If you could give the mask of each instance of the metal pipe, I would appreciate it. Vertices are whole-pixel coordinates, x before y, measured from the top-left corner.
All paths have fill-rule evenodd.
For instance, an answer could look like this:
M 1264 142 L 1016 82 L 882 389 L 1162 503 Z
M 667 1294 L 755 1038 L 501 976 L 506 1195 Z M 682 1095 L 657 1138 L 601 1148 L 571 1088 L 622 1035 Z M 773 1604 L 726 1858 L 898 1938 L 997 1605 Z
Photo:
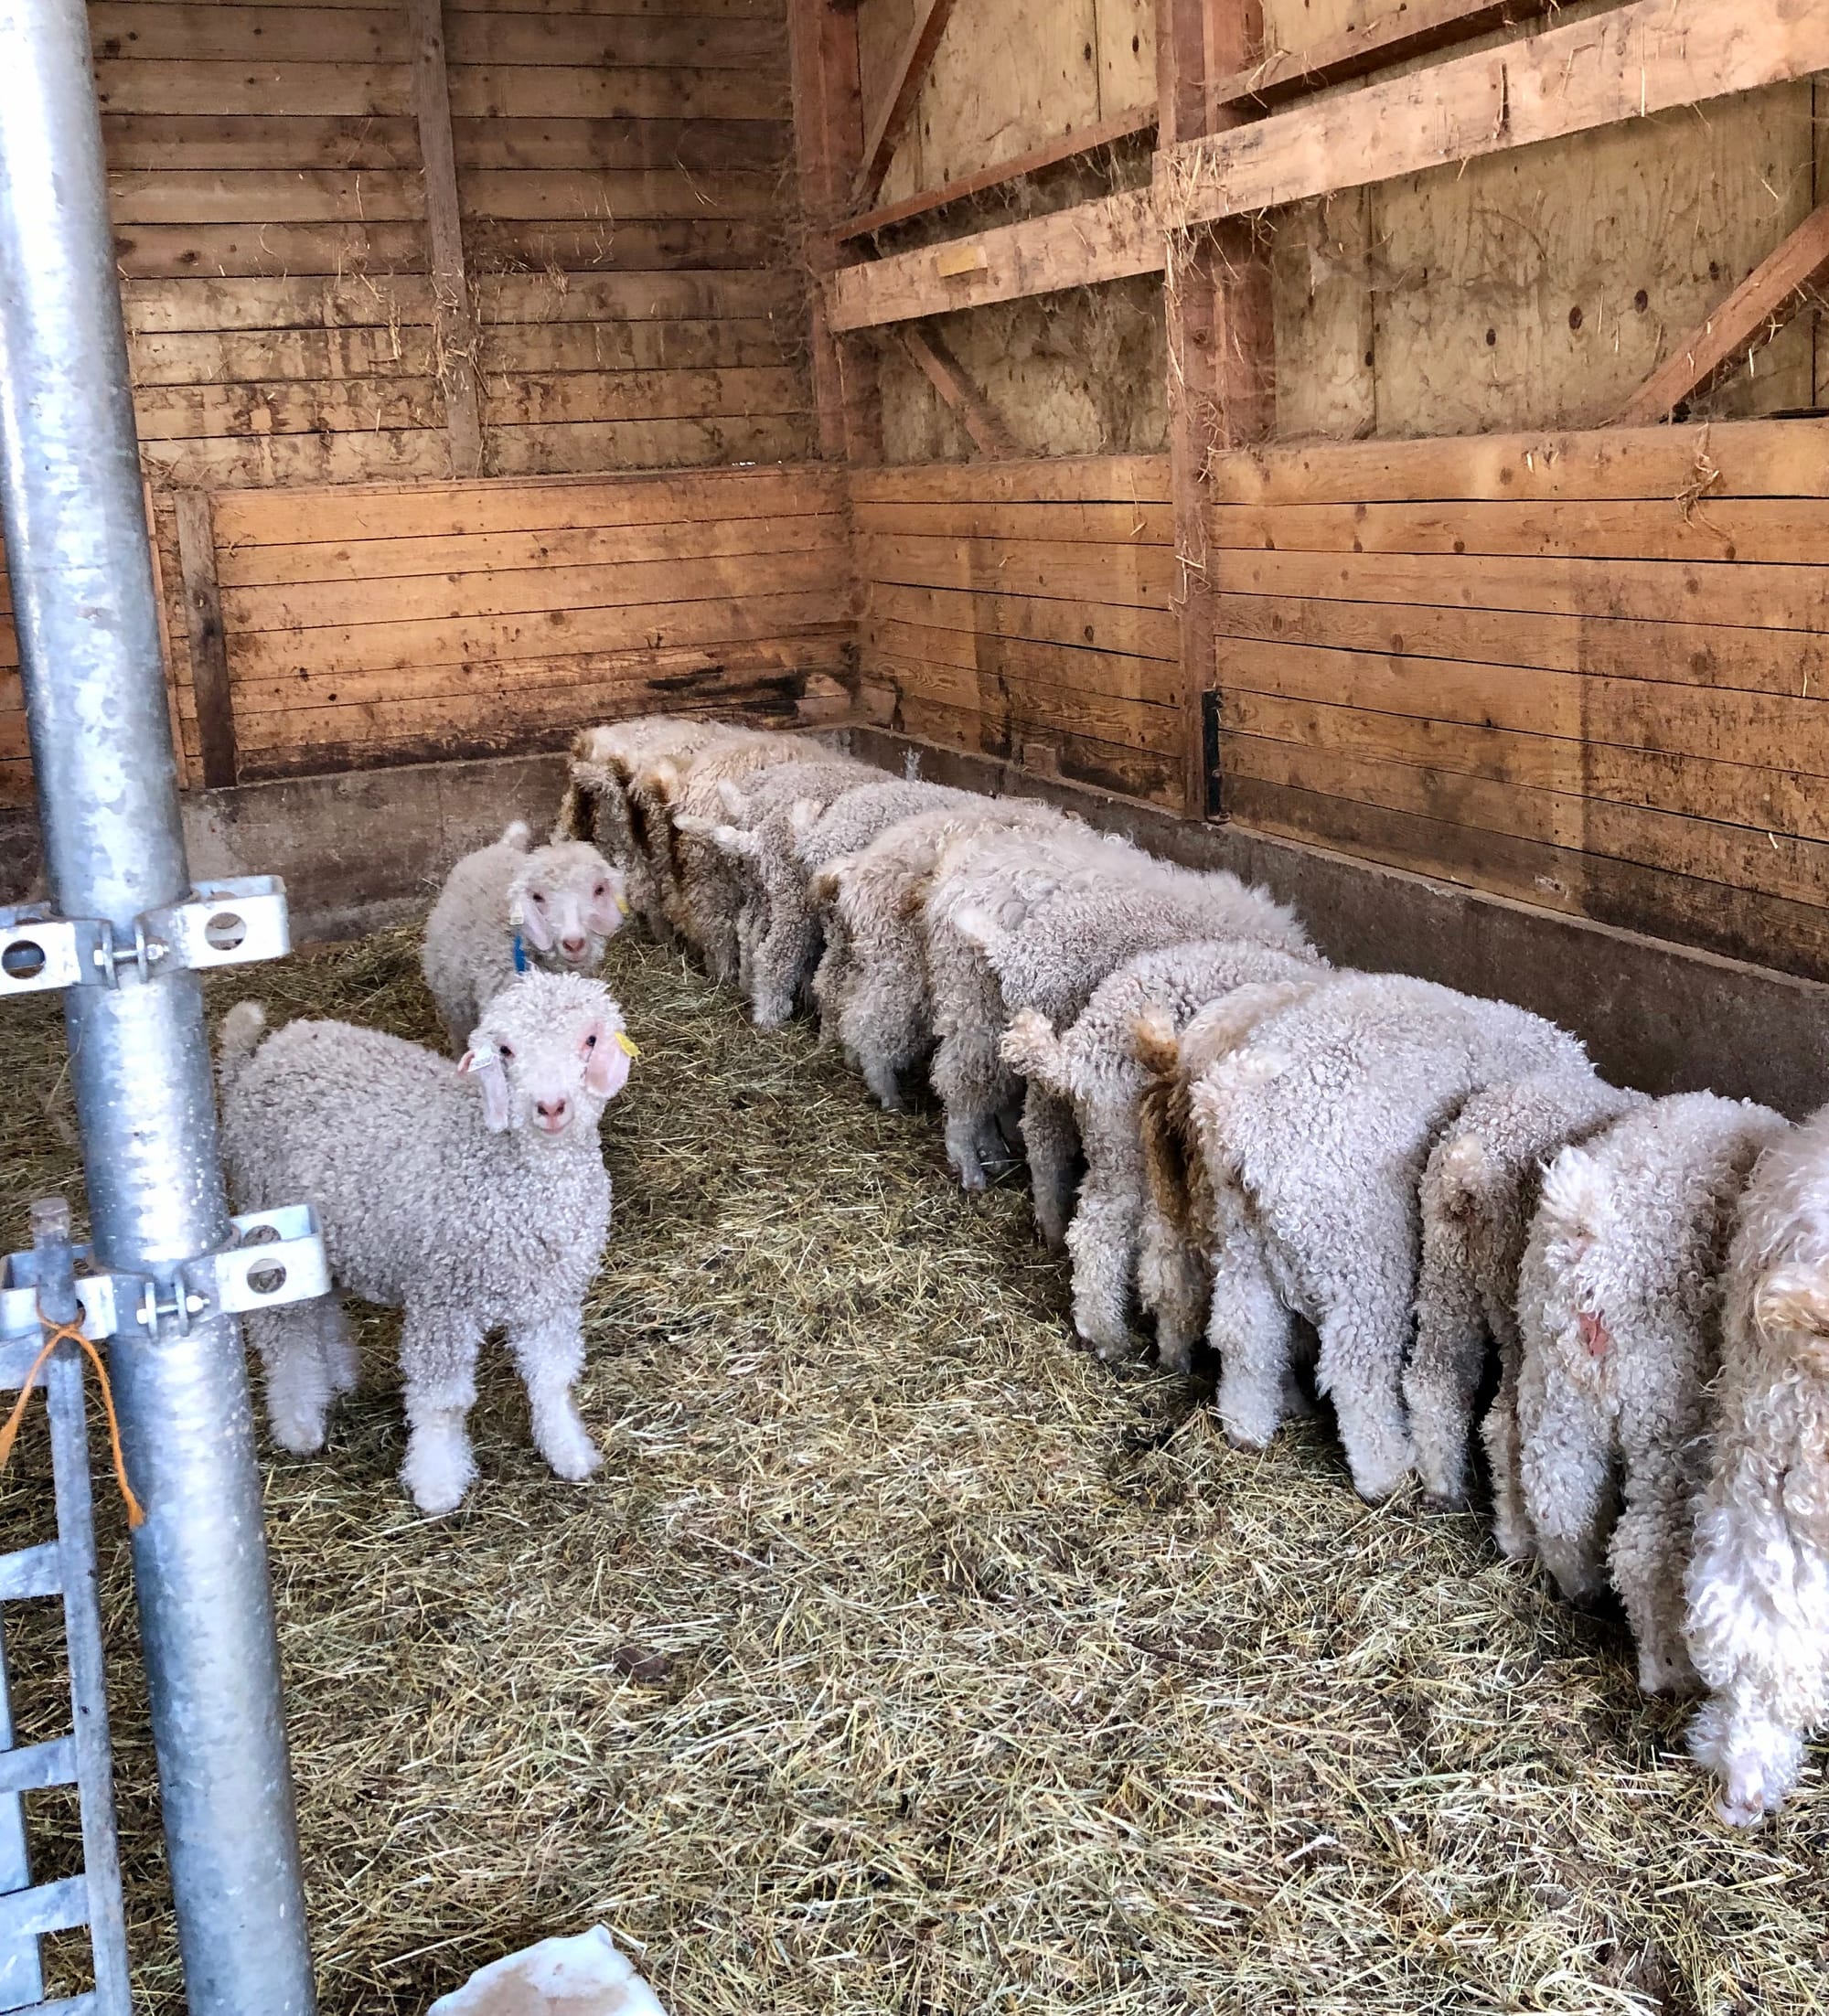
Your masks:
M 133 919 L 189 891 L 83 0 L 0 0 L 0 518 L 12 584 L 37 790 L 52 891 L 64 916 L 106 920 L 131 944 Z M 239 1325 L 218 1317 L 151 1334 L 126 1321 L 109 1351 L 130 1472 L 148 1514 L 134 1539 L 134 1561 L 166 1829 L 190 2016 L 310 2016 L 315 2008 L 262 1520 L 261 1483 Z M 70 987 L 64 997 L 96 1259 L 105 1268 L 171 1280 L 176 1268 L 229 1239 L 200 985 L 187 971 L 145 979 L 128 967 L 117 985 Z

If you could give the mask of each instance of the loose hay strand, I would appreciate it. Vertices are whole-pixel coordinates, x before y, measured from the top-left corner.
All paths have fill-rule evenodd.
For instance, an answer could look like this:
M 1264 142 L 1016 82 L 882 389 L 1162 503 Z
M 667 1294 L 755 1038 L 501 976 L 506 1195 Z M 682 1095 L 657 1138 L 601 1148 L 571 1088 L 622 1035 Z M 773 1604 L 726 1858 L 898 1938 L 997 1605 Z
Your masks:
M 1571 1612 L 1489 1549 L 1478 1520 L 1360 1505 L 1327 1435 L 1305 1424 L 1257 1457 L 1234 1454 L 1182 1383 L 1136 1370 L 1118 1376 L 1066 1346 L 1064 1281 L 1034 1248 L 1018 1189 L 970 1201 L 951 1186 L 932 1126 L 880 1113 L 805 1027 L 765 1040 L 679 957 L 624 936 L 610 968 L 644 1058 L 604 1125 L 617 1215 L 591 1307 L 583 1410 L 609 1460 L 588 1487 L 557 1483 L 529 1446 L 525 1404 L 499 1353 L 490 1353 L 475 1425 L 481 1481 L 455 1518 L 419 1520 L 392 1477 L 403 1446 L 390 1314 L 362 1319 L 366 1389 L 340 1409 L 321 1459 L 263 1455 L 294 1752 L 325 2016 L 413 2016 L 483 1962 L 544 1935 L 604 1921 L 678 2016 L 1253 2011 L 1359 2016 L 1479 2011 L 1807 2011 L 1824 2008 L 1829 1805 L 1817 1780 L 1761 1835 L 1732 1838 L 1706 1819 L 1706 1787 L 1680 1754 L 1681 1707 L 1641 1700 L 1622 1630 Z M 103 1547 L 130 1907 L 144 2009 L 180 2011 L 118 1518 Z M 7 1080 L 0 1204 L 16 1236 L 30 1195 L 79 1184 L 58 1017 L 30 1003 L 0 1020 Z M 412 933 L 211 984 L 213 1009 L 258 989 L 273 1015 L 338 1014 L 435 1041 Z M 14 1636 L 22 1710 L 49 1727 L 59 1709 L 54 1634 Z M 43 1436 L 27 1433 L 7 1531 L 41 1510 Z

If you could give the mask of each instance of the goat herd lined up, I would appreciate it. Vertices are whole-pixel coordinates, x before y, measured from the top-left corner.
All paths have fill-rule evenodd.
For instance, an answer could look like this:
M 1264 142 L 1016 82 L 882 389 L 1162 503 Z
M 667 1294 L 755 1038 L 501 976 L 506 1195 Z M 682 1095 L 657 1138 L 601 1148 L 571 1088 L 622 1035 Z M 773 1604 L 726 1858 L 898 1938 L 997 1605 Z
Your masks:
M 1175 867 L 1046 805 L 893 778 L 801 737 L 651 716 L 581 735 L 553 844 L 531 851 L 523 827 L 457 865 L 427 924 L 424 970 L 462 1062 L 348 1024 L 295 1023 L 267 1040 L 252 1003 L 231 1010 L 220 1039 L 226 1146 L 242 1209 L 307 1195 L 318 1203 L 338 1287 L 405 1310 L 401 1354 L 410 1435 L 402 1480 L 426 1511 L 454 1508 L 475 1475 L 465 1426 L 483 1336 L 503 1328 L 529 1393 L 536 1444 L 560 1476 L 584 1477 L 600 1461 L 571 1395 L 583 1361 L 580 1311 L 607 1231 L 610 1198 L 595 1125 L 633 1054 L 615 1005 L 592 974 L 623 913 L 688 944 L 768 1029 L 807 1005 L 889 1108 L 924 1064 L 943 1106 L 948 1159 L 969 1189 L 1022 1145 L 1043 1237 L 1071 1254 L 1075 1328 L 1106 1359 L 1131 1351 L 1133 1304 L 1150 1315 L 1161 1363 L 1181 1371 L 1203 1338 L 1219 1363 L 1216 1413 L 1235 1445 L 1260 1448 L 1305 1401 L 1304 1371 L 1332 1403 L 1356 1488 L 1381 1501 L 1414 1473 L 1435 1506 L 1465 1504 L 1477 1400 L 1494 1349 L 1498 1388 L 1481 1423 L 1498 1545 L 1513 1559 L 1538 1555 L 1572 1598 L 1618 1591 L 1649 1691 L 1703 1691 L 1690 1745 L 1719 1778 L 1722 1817 L 1747 1825 L 1781 1805 L 1829 1707 L 1829 1111 L 1797 1127 L 1763 1107 L 1701 1093 L 1653 1100 L 1602 1083 L 1576 1039 L 1535 1015 L 1405 976 L 1332 970 L 1287 910 L 1231 875 Z M 326 1302 L 253 1321 L 275 1438 L 294 1451 L 321 1448 L 328 1406 L 356 1371 L 342 1313 Z

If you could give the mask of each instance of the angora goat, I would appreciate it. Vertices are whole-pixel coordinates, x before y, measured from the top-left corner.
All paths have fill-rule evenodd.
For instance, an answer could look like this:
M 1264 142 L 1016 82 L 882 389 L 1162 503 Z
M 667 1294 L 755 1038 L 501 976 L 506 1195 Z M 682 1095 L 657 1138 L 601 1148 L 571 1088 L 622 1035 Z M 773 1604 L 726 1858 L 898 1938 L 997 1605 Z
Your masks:
M 1690 1727 L 1691 1751 L 1721 1780 L 1717 1811 L 1729 1822 L 1748 1826 L 1778 1808 L 1797 1779 L 1804 1738 L 1829 1720 L 1829 1108 L 1768 1148 L 1743 1197 L 1724 1286 L 1721 1362 L 1706 1493 L 1698 1508 L 1687 1587 L 1686 1639 L 1695 1668 L 1712 1694 Z
M 1591 1597 L 1611 1574 L 1638 1644 L 1641 1683 L 1648 1692 L 1685 1687 L 1695 1678 L 1683 1640 L 1683 1578 L 1689 1556 L 1708 1386 L 1719 1355 L 1720 1277 L 1741 1192 L 1757 1157 L 1785 1131 L 1786 1123 L 1766 1108 L 1704 1093 L 1661 1099 L 1624 1116 L 1587 1146 L 1565 1149 L 1548 1168 L 1519 1275 L 1518 1313 L 1523 1350 L 1517 1405 L 1521 1498 L 1541 1556 L 1570 1598 Z
M 1135 1027 L 1139 1016 L 1151 1013 L 1177 1030 L 1196 1010 L 1247 984 L 1315 976 L 1325 969 L 1312 958 L 1277 947 L 1236 940 L 1182 943 L 1130 959 L 1098 984 L 1084 1010 L 1063 1035 L 1038 1008 L 1017 1011 L 1001 1040 L 1002 1061 L 1029 1080 L 1031 1091 L 1067 1103 L 1076 1125 L 1086 1166 L 1065 1243 L 1072 1256 L 1075 1327 L 1080 1339 L 1108 1359 L 1129 1349 L 1128 1315 L 1146 1188 L 1138 1106 L 1149 1074 L 1136 1050 Z
M 1473 1094 L 1436 1144 L 1421 1184 L 1422 1261 L 1417 1304 L 1417 1332 L 1404 1381 L 1419 1475 L 1431 1502 L 1440 1509 L 1465 1505 L 1471 1412 L 1492 1340 L 1499 1360 L 1499 1387 L 1481 1427 L 1491 1466 L 1495 1538 L 1508 1557 L 1521 1558 L 1532 1550 L 1517 1480 L 1516 1395 L 1520 1354 L 1516 1306 L 1519 1268 L 1537 1200 L 1543 1165 L 1564 1147 L 1579 1144 L 1643 1101 L 1643 1094 L 1618 1090 L 1587 1069 L 1505 1081 Z
M 422 968 L 455 1051 L 461 1051 L 487 1001 L 530 965 L 551 971 L 595 972 L 627 909 L 624 876 L 588 842 L 562 841 L 530 850 L 528 826 L 517 820 L 506 828 L 499 841 L 465 856 L 454 866 L 426 922 L 422 952 Z
M 474 1401 L 476 1354 L 489 1331 L 503 1328 L 531 1402 L 535 1445 L 560 1477 L 583 1480 L 600 1462 L 571 1395 L 583 1364 L 582 1305 L 605 1241 L 612 1199 L 597 1131 L 603 1106 L 626 1083 L 631 1054 L 617 1006 L 599 981 L 530 971 L 488 1003 L 461 1063 L 384 1033 L 337 1022 L 294 1021 L 262 1042 L 265 1013 L 251 1001 L 230 1010 L 218 1040 L 224 1153 L 240 1210 L 262 1210 L 305 1196 L 316 1205 L 336 1285 L 371 1302 L 404 1308 L 401 1357 L 410 1434 L 401 1478 L 422 1511 L 444 1512 L 462 1501 L 476 1471 L 465 1422 Z M 356 1384 L 356 1361 L 341 1307 L 329 1299 L 248 1317 L 249 1334 L 265 1367 L 268 1411 L 275 1440 L 296 1454 L 322 1448 L 329 1403 Z
M 1418 1182 L 1434 1137 L 1473 1090 L 1504 1077 L 1586 1064 L 1578 1040 L 1533 1014 L 1404 976 L 1367 973 L 1334 978 L 1281 1014 L 1258 1023 L 1237 1051 L 1211 1067 L 1190 1090 L 1191 1110 L 1215 1194 L 1233 1189 L 1252 1230 L 1215 1251 L 1210 1340 L 1223 1360 L 1216 1406 L 1228 1435 L 1246 1446 L 1266 1445 L 1283 1417 L 1292 1338 L 1289 1311 L 1304 1316 L 1320 1332 L 1319 1385 L 1332 1400 L 1355 1487 L 1370 1502 L 1387 1498 L 1409 1470 L 1413 1457 L 1400 1387 L 1412 1325 L 1419 1253 Z
M 960 834 L 988 830 L 1090 834 L 1085 824 L 1037 800 L 984 798 L 958 793 L 955 802 L 904 820 L 889 828 L 855 857 L 828 864 L 813 881 L 815 900 L 830 905 L 840 925 L 815 976 L 814 989 L 824 1030 L 830 1029 L 875 1095 L 889 1111 L 904 1107 L 901 1077 L 917 1064 L 933 1040 L 933 1003 L 928 983 L 922 907 L 925 886 L 942 852 Z
M 925 911 L 929 969 L 939 1043 L 932 1076 L 945 1105 L 948 1157 L 968 1189 L 983 1183 L 982 1158 L 999 1110 L 1015 1098 L 1015 1083 L 999 1053 L 1000 1036 L 1012 1012 L 1033 1007 L 1058 1027 L 1078 1017 L 1100 981 L 1130 956 L 1196 938 L 1245 939 L 1299 954 L 1307 950 L 1306 935 L 1289 910 L 1226 871 L 1198 872 L 1169 864 L 1112 837 L 1040 842 L 1020 836 L 983 836 L 957 842 L 938 862 Z M 1076 1142 L 1071 1106 L 1032 1081 L 1023 1099 L 1022 1129 L 1039 1227 L 1050 1246 L 1058 1248 L 1064 1235 Z

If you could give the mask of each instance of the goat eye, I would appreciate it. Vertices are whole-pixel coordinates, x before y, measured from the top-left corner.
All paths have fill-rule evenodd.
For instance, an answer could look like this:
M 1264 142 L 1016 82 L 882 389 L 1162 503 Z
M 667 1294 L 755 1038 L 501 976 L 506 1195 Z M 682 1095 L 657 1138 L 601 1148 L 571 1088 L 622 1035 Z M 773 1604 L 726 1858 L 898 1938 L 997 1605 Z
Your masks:
M 505 1043 L 499 1043 L 497 1047 L 498 1057 L 504 1061 L 511 1061 L 514 1055 L 511 1047 Z
M 597 1041 L 597 1035 L 593 1032 L 586 1035 L 584 1040 L 583 1047 L 587 1051 L 594 1049 Z
M 600 883 L 594 891 L 594 898 L 601 899 L 605 893 L 605 887 Z
M 535 904 L 543 907 L 546 900 L 545 895 L 538 890 L 530 892 Z

